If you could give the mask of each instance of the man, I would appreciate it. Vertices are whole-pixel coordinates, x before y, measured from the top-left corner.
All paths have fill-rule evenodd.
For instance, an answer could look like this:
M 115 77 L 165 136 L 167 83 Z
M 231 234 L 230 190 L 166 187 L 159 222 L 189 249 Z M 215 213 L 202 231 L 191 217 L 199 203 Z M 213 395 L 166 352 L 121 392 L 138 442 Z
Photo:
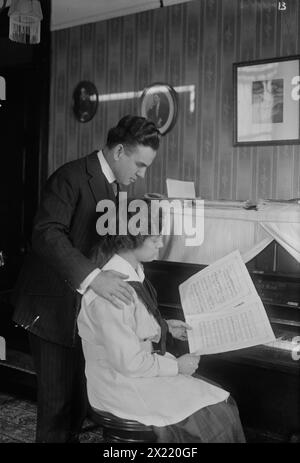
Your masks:
M 152 104 L 148 111 L 147 116 L 147 117 L 155 123 L 158 128 L 160 128 L 164 126 L 167 121 L 168 117 L 168 101 L 166 97 L 162 92 L 159 96 L 156 92 L 153 96 Z
M 80 305 L 81 295 L 90 287 L 98 294 L 112 302 L 121 309 L 122 301 L 127 302 L 131 300 L 132 295 L 130 287 L 124 280 L 127 275 L 112 271 L 102 271 L 87 257 L 90 250 L 99 238 L 96 231 L 96 205 L 100 200 L 109 199 L 116 201 L 117 184 L 128 185 L 136 181 L 138 177 L 144 177 L 147 169 L 154 160 L 159 144 L 159 133 L 153 122 L 139 116 L 124 116 L 117 125 L 108 132 L 107 141 L 103 150 L 66 164 L 57 170 L 47 181 L 34 223 L 32 239 L 32 252 L 24 266 L 18 281 L 14 301 L 15 306 L 14 321 L 28 330 L 31 347 L 37 373 L 38 391 L 37 442 L 76 442 L 87 410 L 83 355 L 77 331 L 76 322 Z

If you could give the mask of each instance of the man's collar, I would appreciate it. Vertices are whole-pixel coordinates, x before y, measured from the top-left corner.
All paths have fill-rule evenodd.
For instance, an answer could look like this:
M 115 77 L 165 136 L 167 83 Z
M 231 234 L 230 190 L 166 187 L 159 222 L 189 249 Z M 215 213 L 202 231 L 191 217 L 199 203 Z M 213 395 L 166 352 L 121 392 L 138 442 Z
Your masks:
M 97 154 L 103 173 L 107 180 L 110 184 L 116 181 L 116 178 L 112 170 L 104 156 L 102 150 L 99 150 Z

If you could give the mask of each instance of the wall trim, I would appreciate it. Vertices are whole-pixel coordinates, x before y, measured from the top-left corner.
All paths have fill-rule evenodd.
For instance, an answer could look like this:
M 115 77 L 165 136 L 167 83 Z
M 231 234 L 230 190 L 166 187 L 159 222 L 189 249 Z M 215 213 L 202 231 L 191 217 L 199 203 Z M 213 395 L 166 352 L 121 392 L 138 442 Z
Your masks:
M 110 8 L 101 6 L 101 1 L 98 7 L 95 10 L 94 2 L 92 2 L 90 8 L 88 0 L 85 4 L 86 8 L 86 14 L 79 17 L 78 8 L 76 10 L 76 1 L 73 8 L 67 6 L 68 1 L 64 0 L 54 0 L 52 3 L 52 13 L 50 30 L 53 31 L 106 20 L 113 18 L 142 12 L 154 9 L 160 8 L 160 0 L 143 0 L 135 1 L 134 4 L 130 4 L 130 1 L 125 2 L 122 0 L 122 4 L 127 3 L 127 5 L 123 7 L 111 4 Z M 193 0 L 163 0 L 164 5 L 165 7 L 181 3 L 185 3 Z M 64 6 L 64 10 L 61 9 L 62 5 Z M 70 16 L 66 19 L 67 14 Z

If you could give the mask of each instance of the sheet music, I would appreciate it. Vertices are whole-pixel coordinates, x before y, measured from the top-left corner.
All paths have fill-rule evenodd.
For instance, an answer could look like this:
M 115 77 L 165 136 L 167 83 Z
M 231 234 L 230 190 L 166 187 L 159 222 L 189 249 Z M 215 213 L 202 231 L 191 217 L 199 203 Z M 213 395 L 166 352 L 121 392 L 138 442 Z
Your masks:
M 230 351 L 270 342 L 275 339 L 273 332 L 261 301 L 255 301 L 221 313 L 217 313 L 201 316 L 195 315 L 187 316 L 186 320 L 193 328 L 190 332 L 188 329 L 188 339 L 191 352 L 197 352 L 201 354 L 210 354 Z
M 191 277 L 179 286 L 180 297 L 183 308 L 185 314 L 207 313 L 237 306 L 250 297 L 259 297 L 249 274 L 243 262 L 239 251 L 235 251 L 215 262 Z
M 196 274 L 180 285 L 179 290 L 183 309 L 187 323 L 191 325 L 192 330 L 188 330 L 188 339 L 191 352 L 196 352 L 202 354 L 218 353 L 252 346 L 273 341 L 275 337 L 264 308 L 249 274 L 239 252 L 234 251 Z
M 185 198 L 194 199 L 195 197 L 195 189 L 194 182 L 182 181 L 167 178 L 166 180 L 167 188 L 167 194 L 169 198 Z

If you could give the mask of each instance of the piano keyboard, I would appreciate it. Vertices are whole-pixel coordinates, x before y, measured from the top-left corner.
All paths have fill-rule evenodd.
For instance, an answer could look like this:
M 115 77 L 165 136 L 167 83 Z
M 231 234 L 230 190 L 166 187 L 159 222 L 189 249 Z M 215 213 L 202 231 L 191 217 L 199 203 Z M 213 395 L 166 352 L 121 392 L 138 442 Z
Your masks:
M 292 351 L 295 347 L 299 346 L 300 341 L 300 337 L 296 337 L 289 339 L 287 339 L 283 336 L 277 338 L 273 341 L 269 343 L 264 344 L 265 346 L 283 350 Z

